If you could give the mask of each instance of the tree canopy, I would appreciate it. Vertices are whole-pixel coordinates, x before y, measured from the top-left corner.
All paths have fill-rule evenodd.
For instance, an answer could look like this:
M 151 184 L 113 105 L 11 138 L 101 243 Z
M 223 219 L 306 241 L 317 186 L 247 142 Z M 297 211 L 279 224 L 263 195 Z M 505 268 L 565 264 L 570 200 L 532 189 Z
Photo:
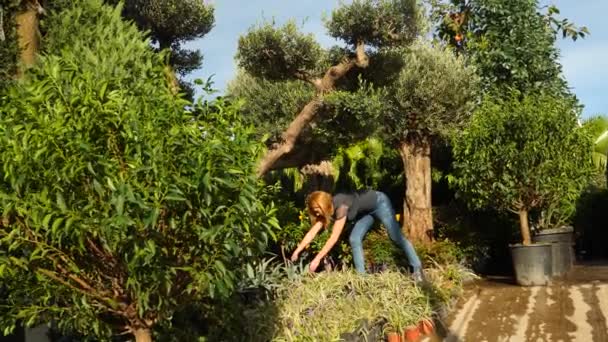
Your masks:
M 559 62 L 559 52 L 555 43 L 559 32 L 565 37 L 570 37 L 575 40 L 589 33 L 586 27 L 578 28 L 566 19 L 558 19 L 559 10 L 554 6 L 549 6 L 545 12 L 541 7 L 538 0 L 471 0 L 445 1 L 431 0 L 434 10 L 434 17 L 438 22 L 438 36 L 448 42 L 459 53 L 465 54 L 477 68 L 479 75 L 482 79 L 485 90 L 497 87 L 510 87 L 524 92 L 536 89 L 552 89 L 568 95 L 567 85 L 561 74 L 561 66 Z
M 586 131 L 578 127 L 578 113 L 572 105 L 572 99 L 564 98 L 558 95 L 537 93 L 523 94 L 513 90 L 507 98 L 487 96 L 475 112 L 471 123 L 467 129 L 453 138 L 456 177 L 452 181 L 473 207 L 487 206 L 514 212 L 528 212 L 534 209 L 543 209 L 555 203 L 559 203 L 564 196 L 570 198 L 570 192 L 579 193 L 587 183 L 591 170 L 591 160 L 592 142 Z M 524 243 L 529 243 L 529 235 L 524 237 Z

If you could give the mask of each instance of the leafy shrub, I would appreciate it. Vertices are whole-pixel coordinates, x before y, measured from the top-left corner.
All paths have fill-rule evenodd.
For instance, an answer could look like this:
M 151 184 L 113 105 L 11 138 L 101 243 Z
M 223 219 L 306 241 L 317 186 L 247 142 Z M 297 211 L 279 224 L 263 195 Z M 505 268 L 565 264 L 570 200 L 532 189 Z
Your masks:
M 101 0 L 73 2 L 72 7 L 49 18 L 49 51 L 56 53 L 43 56 L 39 65 L 21 82 L 1 96 L 0 139 L 2 225 L 0 229 L 0 279 L 9 291 L 6 305 L 0 309 L 0 327 L 9 331 L 20 318 L 29 325 L 53 319 L 62 327 L 102 339 L 117 333 L 130 333 L 139 338 L 149 334 L 158 325 L 168 326 L 174 313 L 185 304 L 229 296 L 243 274 L 242 266 L 263 252 L 277 224 L 266 187 L 254 176 L 255 158 L 262 147 L 256 141 L 251 128 L 241 123 L 238 107 L 220 102 L 196 105 L 193 113 L 184 109 L 189 103 L 171 94 L 164 75 L 164 57 L 153 52 L 149 43 L 135 27 L 122 21 L 119 8 L 113 9 L 102 4 Z
M 429 267 L 436 265 L 461 264 L 465 260 L 466 256 L 465 251 L 461 249 L 459 243 L 446 239 L 435 240 L 433 244 L 425 245 L 421 244 L 416 246 L 417 252 L 423 264 Z
M 396 270 L 399 266 L 406 265 L 407 261 L 403 263 L 398 262 L 398 257 L 405 258 L 403 253 L 390 239 L 385 229 L 372 229 L 366 236 L 363 242 L 364 253 L 368 268 L 372 272 L 376 272 L 388 269 Z

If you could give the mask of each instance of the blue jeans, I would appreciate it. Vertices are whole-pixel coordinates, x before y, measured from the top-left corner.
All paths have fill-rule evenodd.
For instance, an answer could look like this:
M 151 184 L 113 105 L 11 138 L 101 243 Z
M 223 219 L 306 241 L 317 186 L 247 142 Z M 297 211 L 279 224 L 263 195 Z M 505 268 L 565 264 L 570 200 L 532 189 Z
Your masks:
M 422 265 L 418 256 L 411 242 L 406 239 L 402 233 L 401 228 L 395 217 L 395 212 L 387 195 L 377 191 L 377 200 L 376 205 L 373 211 L 358 219 L 354 226 L 349 238 L 349 242 L 352 248 L 353 258 L 356 270 L 361 273 L 365 273 L 365 266 L 362 241 L 365 236 L 372 226 L 375 218 L 379 220 L 386 227 L 390 239 L 399 247 L 403 250 L 410 264 L 414 271 L 420 270 Z

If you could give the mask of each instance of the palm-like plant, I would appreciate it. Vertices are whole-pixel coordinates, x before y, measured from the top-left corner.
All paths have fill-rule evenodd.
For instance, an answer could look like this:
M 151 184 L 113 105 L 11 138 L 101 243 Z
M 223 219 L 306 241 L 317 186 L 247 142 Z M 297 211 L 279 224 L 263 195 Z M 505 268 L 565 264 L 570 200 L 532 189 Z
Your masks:
M 586 120 L 582 125 L 587 129 L 594 142 L 593 153 L 593 160 L 594 164 L 598 169 L 600 171 L 605 172 L 608 160 L 608 117 L 599 115 Z

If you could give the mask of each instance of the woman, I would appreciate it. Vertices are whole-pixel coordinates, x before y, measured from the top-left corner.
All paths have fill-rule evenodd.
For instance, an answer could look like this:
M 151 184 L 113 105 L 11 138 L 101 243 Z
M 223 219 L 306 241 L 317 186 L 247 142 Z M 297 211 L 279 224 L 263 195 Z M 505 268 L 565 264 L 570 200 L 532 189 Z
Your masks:
M 365 273 L 365 267 L 362 243 L 364 237 L 374 223 L 374 219 L 378 219 L 386 228 L 392 241 L 403 250 L 413 270 L 413 278 L 418 281 L 422 280 L 421 262 L 412 245 L 402 234 L 400 224 L 396 221 L 394 210 L 388 197 L 382 192 L 371 190 L 367 190 L 349 194 L 339 193 L 332 197 L 329 193 L 321 191 L 312 192 L 307 198 L 306 202 L 308 211 L 313 225 L 293 253 L 291 258 L 292 262 L 297 260 L 301 251 L 309 245 L 322 228 L 327 228 L 332 220 L 334 221 L 331 235 L 322 249 L 310 264 L 310 271 L 314 272 L 322 260 L 337 242 L 347 222 L 355 222 L 349 240 L 352 250 L 355 267 L 358 272 Z

